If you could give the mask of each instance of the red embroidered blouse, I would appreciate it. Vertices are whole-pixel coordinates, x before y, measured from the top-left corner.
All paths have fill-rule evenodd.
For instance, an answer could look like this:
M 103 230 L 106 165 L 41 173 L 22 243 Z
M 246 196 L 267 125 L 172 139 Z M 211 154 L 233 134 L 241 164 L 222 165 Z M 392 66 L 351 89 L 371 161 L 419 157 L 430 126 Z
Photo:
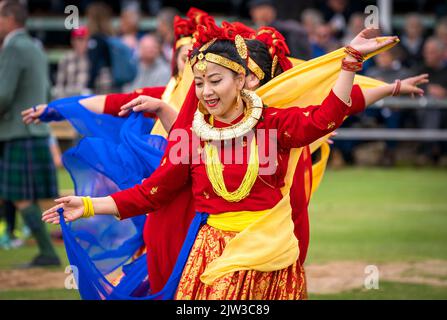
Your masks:
M 271 107 L 263 109 L 263 118 L 256 126 L 256 131 L 261 132 L 259 129 L 276 129 L 277 153 L 274 172 L 265 175 L 259 174 L 248 196 L 239 202 L 228 202 L 213 192 L 213 188 L 207 176 L 205 165 L 201 158 L 199 162 L 174 164 L 166 154 L 162 159 L 161 165 L 151 176 L 140 184 L 129 189 L 118 192 L 111 195 L 117 206 L 121 219 L 129 218 L 159 209 L 164 204 L 170 201 L 174 193 L 192 179 L 192 190 L 197 211 L 212 214 L 217 214 L 230 211 L 258 211 L 271 208 L 277 204 L 282 197 L 280 189 L 284 184 L 284 177 L 287 169 L 289 152 L 290 148 L 305 146 L 333 131 L 341 125 L 345 116 L 362 111 L 365 107 L 365 102 L 360 86 L 354 86 L 351 94 L 352 106 L 348 106 L 335 95 L 332 90 L 320 105 L 309 106 L 305 108 L 294 107 L 285 109 Z M 243 152 L 243 159 L 242 164 L 232 163 L 226 165 L 221 154 L 221 161 L 224 165 L 223 174 L 227 190 L 232 191 L 238 188 L 247 170 L 247 149 L 250 145 L 250 141 L 243 142 L 239 139 L 234 139 L 233 143 L 241 143 Z M 190 160 L 196 160 L 201 148 L 194 150 L 190 141 Z M 269 150 L 270 141 L 267 135 L 264 140 L 264 145 L 259 144 L 259 155 L 264 147 Z M 214 126 L 221 127 L 229 125 L 215 120 Z M 230 148 L 235 148 L 233 144 L 221 146 L 221 151 Z M 189 137 L 193 134 L 190 127 L 188 131 Z M 265 130 L 265 135 L 270 134 Z M 239 122 L 240 118 L 233 122 Z

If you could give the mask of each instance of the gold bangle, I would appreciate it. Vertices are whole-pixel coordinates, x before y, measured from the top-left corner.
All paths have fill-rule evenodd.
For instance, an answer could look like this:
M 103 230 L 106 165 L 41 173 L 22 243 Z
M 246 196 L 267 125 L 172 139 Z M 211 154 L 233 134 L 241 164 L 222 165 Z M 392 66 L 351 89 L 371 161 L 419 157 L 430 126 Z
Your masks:
M 94 210 L 92 200 L 89 196 L 85 197 L 82 197 L 82 199 L 84 207 L 84 211 L 82 217 L 83 218 L 89 218 L 94 216 Z

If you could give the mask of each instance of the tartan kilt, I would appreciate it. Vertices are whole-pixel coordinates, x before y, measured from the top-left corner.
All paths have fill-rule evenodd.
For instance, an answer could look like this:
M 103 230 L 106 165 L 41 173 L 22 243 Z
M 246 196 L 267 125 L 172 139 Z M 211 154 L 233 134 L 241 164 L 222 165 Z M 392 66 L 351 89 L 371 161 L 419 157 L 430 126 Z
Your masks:
M 8 141 L 0 141 L 0 199 L 13 201 L 22 200 L 32 200 L 54 198 L 58 196 L 57 179 L 55 167 L 51 154 L 49 146 L 49 138 L 32 137 L 32 138 L 17 139 Z

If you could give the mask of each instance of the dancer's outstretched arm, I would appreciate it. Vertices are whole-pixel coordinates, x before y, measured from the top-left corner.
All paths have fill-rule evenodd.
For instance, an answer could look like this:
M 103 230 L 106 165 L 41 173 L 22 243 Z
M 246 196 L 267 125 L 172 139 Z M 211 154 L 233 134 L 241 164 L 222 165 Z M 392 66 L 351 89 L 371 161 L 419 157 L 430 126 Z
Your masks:
M 358 51 L 364 55 L 378 50 L 396 41 L 397 41 L 397 37 L 390 37 L 384 41 L 380 42 L 376 40 L 377 33 L 377 29 L 365 29 L 361 32 L 351 41 L 350 46 Z M 348 104 L 351 92 L 355 74 L 355 72 L 347 71 L 342 69 L 336 82 L 333 88 L 333 91 L 336 96 L 343 101 Z M 345 59 L 351 62 L 357 62 L 356 58 L 348 54 Z
M 429 82 L 428 74 L 421 74 L 419 75 L 401 80 L 400 95 L 422 96 L 424 94 L 424 90 L 418 87 L 418 85 L 424 84 Z M 364 95 L 365 101 L 366 106 L 370 105 L 386 97 L 391 96 L 395 87 L 394 83 L 378 87 L 362 90 Z
M 121 116 L 126 116 L 130 111 L 139 112 L 144 112 L 155 113 L 160 120 L 166 132 L 169 132 L 178 115 L 178 113 L 176 109 L 160 99 L 153 98 L 152 96 L 141 95 L 121 107 L 121 110 L 118 115 Z
M 59 224 L 59 214 L 57 211 L 58 209 L 63 208 L 65 212 L 63 214 L 66 222 L 73 221 L 77 220 L 83 216 L 85 210 L 83 202 L 82 197 L 74 196 L 68 196 L 54 200 L 59 204 L 55 206 L 44 212 L 42 216 L 42 220 L 47 223 L 55 224 Z M 109 195 L 108 197 L 104 197 L 92 198 L 93 207 L 95 214 L 112 215 L 119 216 L 118 210 L 114 201 Z
M 48 105 L 55 104 L 63 104 L 67 102 L 63 100 L 74 100 L 87 109 L 95 113 L 100 114 L 105 113 L 117 116 L 120 111 L 121 106 L 131 101 L 140 95 L 147 95 L 156 98 L 161 98 L 161 97 L 166 87 L 146 87 L 148 88 L 143 88 L 127 93 L 115 93 L 104 95 L 98 95 L 85 98 L 81 96 L 77 96 L 59 99 L 53 101 Z M 47 104 L 42 104 L 27 109 L 22 112 L 22 119 L 25 124 L 35 123 L 39 123 L 41 115 L 43 114 L 48 106 Z
M 91 111 L 99 114 L 104 113 L 105 102 L 107 95 L 98 95 L 78 100 L 79 104 Z M 36 124 L 41 122 L 39 118 L 45 111 L 49 104 L 41 104 L 36 106 L 35 106 L 22 111 L 22 119 L 25 124 L 29 124 L 34 123 Z

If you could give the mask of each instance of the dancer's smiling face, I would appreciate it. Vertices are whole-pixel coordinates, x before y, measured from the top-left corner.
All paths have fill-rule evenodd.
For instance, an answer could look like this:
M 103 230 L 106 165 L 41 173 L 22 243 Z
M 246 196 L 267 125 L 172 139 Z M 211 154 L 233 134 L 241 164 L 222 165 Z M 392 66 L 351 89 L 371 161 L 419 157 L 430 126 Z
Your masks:
M 199 100 L 209 113 L 217 119 L 227 123 L 229 123 L 238 117 L 243 111 L 243 103 L 241 98 L 238 105 L 238 97 L 245 84 L 245 74 L 237 74 L 229 69 L 214 63 L 207 62 L 207 67 L 205 72 L 198 71 L 195 65 L 193 69 L 196 94 Z

